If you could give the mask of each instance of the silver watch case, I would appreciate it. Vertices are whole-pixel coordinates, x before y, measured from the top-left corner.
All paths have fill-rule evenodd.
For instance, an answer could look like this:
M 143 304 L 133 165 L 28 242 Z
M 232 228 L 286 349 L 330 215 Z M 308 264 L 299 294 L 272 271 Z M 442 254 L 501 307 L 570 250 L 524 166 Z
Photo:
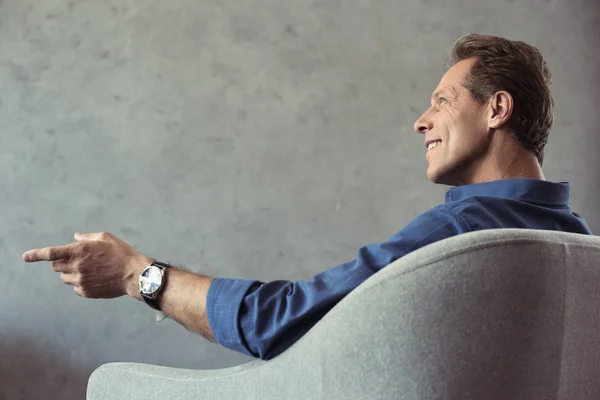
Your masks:
M 164 272 L 165 268 L 162 268 L 153 264 L 148 267 L 140 274 L 139 278 L 139 282 L 140 292 L 143 296 L 148 297 L 155 300 L 160 292 L 164 279 Z

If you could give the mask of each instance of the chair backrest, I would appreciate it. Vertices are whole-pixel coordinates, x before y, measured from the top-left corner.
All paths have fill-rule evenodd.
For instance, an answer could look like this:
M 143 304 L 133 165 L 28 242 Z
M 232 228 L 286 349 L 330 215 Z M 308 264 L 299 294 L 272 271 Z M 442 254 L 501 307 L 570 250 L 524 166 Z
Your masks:
M 218 370 L 200 371 L 131 364 L 108 364 L 94 372 L 88 386 L 88 399 L 128 398 L 143 399 L 150 397 L 186 399 L 270 400 L 339 399 L 459 399 L 463 400 L 600 399 L 600 237 L 532 230 L 504 229 L 474 232 L 443 240 L 406 255 L 371 277 L 347 296 L 290 348 L 270 361 L 253 361 L 239 366 Z
M 600 237 L 560 232 L 517 229 L 500 229 L 474 232 L 443 240 L 413 252 L 391 264 L 365 282 L 346 297 L 292 347 L 278 357 L 261 365 L 272 374 L 285 375 L 282 380 L 270 374 L 269 383 L 276 383 L 273 389 L 286 398 L 307 397 L 334 399 L 600 399 Z

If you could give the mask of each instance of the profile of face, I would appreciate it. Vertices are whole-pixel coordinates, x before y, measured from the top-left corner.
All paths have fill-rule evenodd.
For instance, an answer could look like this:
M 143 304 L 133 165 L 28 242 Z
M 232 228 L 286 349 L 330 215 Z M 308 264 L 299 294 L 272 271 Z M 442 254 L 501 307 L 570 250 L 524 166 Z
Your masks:
M 487 104 L 481 104 L 474 99 L 467 88 L 462 85 L 475 59 L 467 59 L 457 63 L 446 72 L 440 81 L 431 98 L 431 107 L 424 112 L 417 120 L 414 125 L 414 131 L 424 135 L 425 144 L 433 143 L 426 151 L 426 157 L 428 164 L 427 177 L 432 182 L 454 186 L 458 186 L 470 183 L 479 169 L 484 167 L 485 160 L 490 144 L 489 110 Z

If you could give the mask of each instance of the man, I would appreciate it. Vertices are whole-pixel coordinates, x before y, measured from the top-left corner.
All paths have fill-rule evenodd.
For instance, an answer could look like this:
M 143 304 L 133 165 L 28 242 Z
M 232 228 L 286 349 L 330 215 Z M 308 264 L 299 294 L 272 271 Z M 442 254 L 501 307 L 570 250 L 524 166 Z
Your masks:
M 481 229 L 518 228 L 554 230 L 591 234 L 585 220 L 569 209 L 570 183 L 545 182 L 542 168 L 544 149 L 553 120 L 553 100 L 550 93 L 550 74 L 542 57 L 535 48 L 524 43 L 491 36 L 467 35 L 455 42 L 452 54 L 452 65 L 442 78 L 431 99 L 431 105 L 415 123 L 414 130 L 424 136 L 428 164 L 427 177 L 431 182 L 453 186 L 446 194 L 445 203 L 422 214 L 386 242 L 359 248 L 356 259 L 317 274 L 308 281 L 279 281 L 267 282 L 232 279 L 215 279 L 164 266 L 137 252 L 127 244 L 110 234 L 75 234 L 76 242 L 69 245 L 33 250 L 23 255 L 25 261 L 52 261 L 53 271 L 60 272 L 64 283 L 71 284 L 80 296 L 95 298 L 111 298 L 127 294 L 163 311 L 188 329 L 229 348 L 259 358 L 268 359 L 281 353 L 306 332 L 340 300 L 369 277 L 403 255 L 429 244 L 456 235 Z

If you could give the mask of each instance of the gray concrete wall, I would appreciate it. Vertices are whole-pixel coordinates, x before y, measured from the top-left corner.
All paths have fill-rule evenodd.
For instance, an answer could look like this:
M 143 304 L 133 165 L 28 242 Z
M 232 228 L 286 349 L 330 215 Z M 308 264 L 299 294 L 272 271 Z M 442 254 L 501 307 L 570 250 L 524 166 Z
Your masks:
M 235 365 L 250 360 L 203 340 L 171 321 L 156 324 L 151 309 L 131 299 L 93 300 L 79 298 L 46 263 L 25 264 L 20 255 L 29 249 L 73 243 L 73 232 L 111 232 L 145 254 L 210 276 L 271 279 L 303 279 L 353 258 L 358 247 L 386 239 L 420 213 L 442 202 L 446 188 L 428 183 L 422 137 L 412 132 L 412 123 L 427 106 L 430 95 L 444 71 L 445 56 L 456 37 L 468 32 L 495 34 L 529 42 L 541 48 L 555 77 L 556 121 L 546 152 L 546 179 L 573 183 L 572 207 L 586 218 L 594 232 L 600 231 L 600 165 L 598 55 L 599 5 L 595 0 L 506 0 L 308 1 L 240 0 L 234 2 L 177 0 L 87 0 L 3 0 L 0 9 L 0 399 L 82 399 L 88 375 L 101 363 L 131 361 L 186 368 L 210 369 Z

